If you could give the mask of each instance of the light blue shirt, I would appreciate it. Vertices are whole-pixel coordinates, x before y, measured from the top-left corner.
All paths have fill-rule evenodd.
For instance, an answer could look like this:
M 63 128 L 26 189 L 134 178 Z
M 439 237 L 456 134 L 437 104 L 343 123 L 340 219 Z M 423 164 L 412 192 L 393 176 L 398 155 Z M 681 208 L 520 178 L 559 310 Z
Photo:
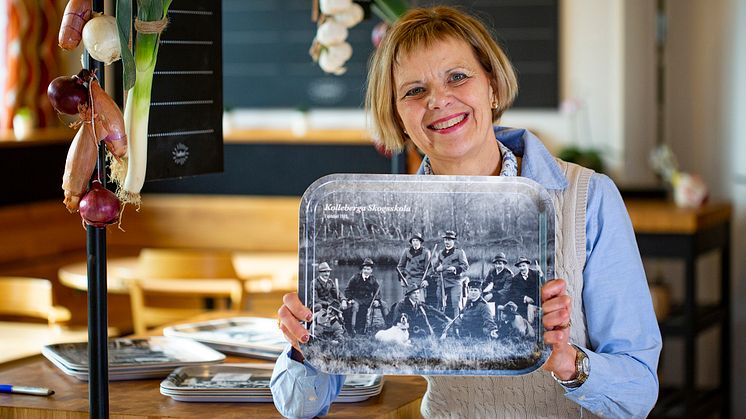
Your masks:
M 655 404 L 658 394 L 657 366 L 662 345 L 661 335 L 654 313 L 645 274 L 631 223 L 621 196 L 611 179 L 601 174 L 593 174 L 589 182 L 586 228 L 586 264 L 583 272 L 584 284 L 582 296 L 591 348 L 583 348 L 590 361 L 590 375 L 583 385 L 575 389 L 566 389 L 566 397 L 599 416 L 620 418 L 645 417 Z M 306 361 L 303 365 L 289 358 L 290 345 L 275 364 L 271 385 L 274 402 L 280 413 L 287 417 L 309 417 L 326 414 L 331 404 L 339 393 L 344 382 L 344 376 L 328 374 L 318 371 Z M 523 157 L 521 175 L 537 182 L 547 189 L 564 189 L 569 184 L 557 163 L 538 138 L 526 130 L 495 127 L 496 139 L 516 155 Z M 424 161 L 419 173 L 424 174 Z

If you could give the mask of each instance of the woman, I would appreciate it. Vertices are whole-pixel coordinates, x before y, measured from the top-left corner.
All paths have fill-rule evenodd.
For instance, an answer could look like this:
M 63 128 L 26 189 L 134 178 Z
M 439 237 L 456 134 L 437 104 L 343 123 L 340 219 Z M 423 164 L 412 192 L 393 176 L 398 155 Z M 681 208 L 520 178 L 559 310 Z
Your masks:
M 366 106 L 372 117 L 374 134 L 391 150 L 400 150 L 409 139 L 426 154 L 419 173 L 445 175 L 525 176 L 543 185 L 552 197 L 556 211 L 556 271 L 558 278 L 546 282 L 541 289 L 544 341 L 553 348 L 542 370 L 518 377 L 427 376 L 428 388 L 420 408 L 424 417 L 578 417 L 585 411 L 605 417 L 645 417 L 658 397 L 657 365 L 661 347 L 661 339 L 631 224 L 617 189 L 608 177 L 553 158 L 539 140 L 527 130 L 493 127 L 518 92 L 514 72 L 506 56 L 479 21 L 459 11 L 444 7 L 410 10 L 389 31 L 371 60 Z M 297 343 L 308 341 L 308 333 L 298 320 L 310 319 L 311 312 L 301 304 L 295 292 L 285 295 L 279 313 L 280 327 L 293 347 L 277 360 L 271 384 L 276 407 L 286 416 L 308 417 L 326 414 L 343 383 L 343 376 L 324 374 L 305 361 Z

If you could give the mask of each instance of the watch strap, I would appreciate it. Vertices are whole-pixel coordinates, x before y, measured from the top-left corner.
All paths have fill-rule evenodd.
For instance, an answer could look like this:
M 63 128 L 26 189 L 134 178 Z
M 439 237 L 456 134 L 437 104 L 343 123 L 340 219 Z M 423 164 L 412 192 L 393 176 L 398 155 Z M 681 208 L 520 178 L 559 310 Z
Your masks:
M 576 350 L 575 369 L 576 373 L 574 378 L 570 380 L 563 380 L 558 377 L 551 371 L 551 375 L 555 381 L 568 388 L 576 388 L 581 386 L 587 379 L 590 371 L 584 364 L 587 363 L 587 356 L 583 350 L 576 345 L 572 345 Z

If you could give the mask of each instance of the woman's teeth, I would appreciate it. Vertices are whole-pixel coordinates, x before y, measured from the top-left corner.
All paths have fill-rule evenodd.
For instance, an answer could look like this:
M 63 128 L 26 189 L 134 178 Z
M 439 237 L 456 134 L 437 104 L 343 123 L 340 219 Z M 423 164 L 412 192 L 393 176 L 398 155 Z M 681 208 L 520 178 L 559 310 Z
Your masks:
M 445 121 L 439 123 L 433 124 L 429 127 L 440 130 L 441 129 L 445 129 L 453 126 L 459 123 L 464 120 L 466 116 L 465 114 L 462 114 L 455 117 Z

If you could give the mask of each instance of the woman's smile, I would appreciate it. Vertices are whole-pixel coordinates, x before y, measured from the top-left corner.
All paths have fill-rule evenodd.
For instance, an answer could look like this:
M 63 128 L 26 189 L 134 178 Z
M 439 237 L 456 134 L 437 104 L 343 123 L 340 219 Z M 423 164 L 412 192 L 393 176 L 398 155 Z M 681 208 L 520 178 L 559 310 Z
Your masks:
M 428 128 L 442 134 L 450 133 L 458 129 L 466 124 L 468 117 L 468 113 L 461 113 L 440 119 L 427 126 Z

